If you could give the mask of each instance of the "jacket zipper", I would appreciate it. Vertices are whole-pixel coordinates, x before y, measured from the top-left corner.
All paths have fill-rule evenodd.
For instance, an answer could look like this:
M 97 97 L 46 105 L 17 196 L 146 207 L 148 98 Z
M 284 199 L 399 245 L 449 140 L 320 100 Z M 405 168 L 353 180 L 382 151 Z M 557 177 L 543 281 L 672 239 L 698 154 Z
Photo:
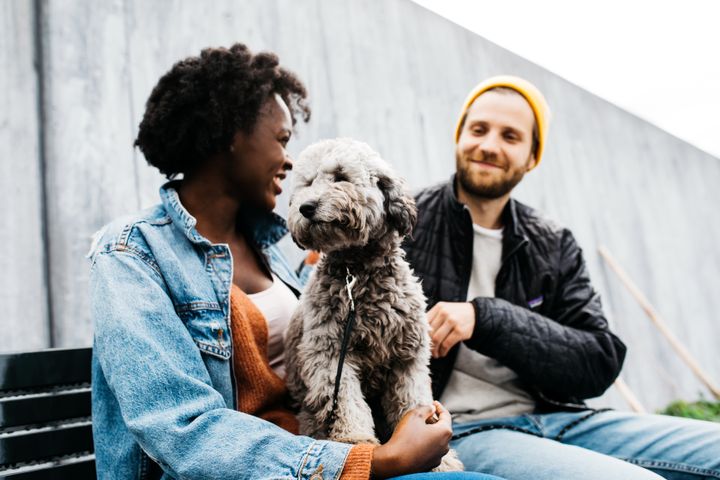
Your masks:
M 519 243 L 509 252 L 505 256 L 505 257 L 502 261 L 502 265 L 503 265 L 516 253 L 529 242 L 527 238 L 523 238 L 523 240 Z
M 524 246 L 530 242 L 525 236 L 521 242 L 520 242 L 502 258 L 501 262 L 501 266 L 498 272 L 498 277 L 500 276 L 500 272 L 504 269 L 509 259 L 517 253 Z M 465 285 L 469 285 L 472 268 L 467 273 L 465 280 Z M 468 205 L 463 205 L 463 209 L 470 217 L 470 211 Z M 463 299 L 467 297 L 467 286 L 466 288 Z M 471 225 L 472 230 L 472 219 L 470 219 Z

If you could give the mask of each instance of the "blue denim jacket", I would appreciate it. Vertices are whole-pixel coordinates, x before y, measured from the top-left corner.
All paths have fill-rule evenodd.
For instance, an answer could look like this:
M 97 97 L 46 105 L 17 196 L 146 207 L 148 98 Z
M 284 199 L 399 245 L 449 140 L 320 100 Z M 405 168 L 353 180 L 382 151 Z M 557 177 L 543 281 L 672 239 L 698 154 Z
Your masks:
M 92 370 L 92 411 L 97 470 L 99 479 L 141 479 L 147 477 L 152 459 L 164 469 L 163 479 L 238 479 L 243 478 L 338 479 L 351 446 L 294 435 L 264 420 L 236 411 L 236 387 L 232 370 L 232 348 L 229 299 L 233 266 L 228 245 L 212 244 L 195 230 L 196 221 L 183 207 L 172 182 L 160 188 L 162 203 L 132 219 L 114 221 L 98 233 L 89 254 L 92 264 L 90 278 L 91 305 L 95 331 Z M 253 220 L 255 240 L 266 256 L 273 272 L 290 286 L 300 291 L 299 280 L 284 259 L 275 243 L 288 232 L 283 221 L 273 214 L 261 214 Z

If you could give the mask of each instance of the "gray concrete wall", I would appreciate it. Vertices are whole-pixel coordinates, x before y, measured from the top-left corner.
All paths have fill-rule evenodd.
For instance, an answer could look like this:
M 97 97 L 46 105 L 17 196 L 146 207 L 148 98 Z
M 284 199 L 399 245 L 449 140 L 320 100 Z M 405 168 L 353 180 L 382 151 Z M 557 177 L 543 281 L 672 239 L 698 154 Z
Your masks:
M 40 2 L 38 48 L 34 48 L 34 13 L 24 0 L 0 3 L 3 26 L 0 66 L 6 74 L 0 79 L 0 151 L 2 155 L 2 244 L 12 246 L 0 259 L 0 294 L 11 309 L 1 322 L 7 335 L 0 338 L 1 351 L 50 346 L 88 345 L 93 337 L 87 299 L 87 266 L 83 258 L 92 232 L 114 217 L 155 203 L 162 179 L 131 146 L 150 90 L 157 80 L 176 61 L 207 46 L 243 42 L 256 50 L 272 50 L 305 80 L 311 95 L 313 119 L 290 144 L 294 154 L 318 138 L 345 135 L 365 140 L 381 152 L 416 188 L 448 178 L 454 167 L 452 133 L 457 111 L 467 91 L 479 80 L 492 74 L 509 73 L 525 76 L 544 90 L 555 114 L 543 163 L 519 188 L 516 196 L 572 228 L 586 253 L 593 276 L 616 330 L 631 348 L 623 376 L 647 407 L 655 409 L 675 398 L 695 398 L 703 389 L 681 364 L 597 254 L 597 246 L 606 244 L 714 379 L 720 380 L 720 357 L 716 353 L 720 324 L 715 316 L 719 308 L 720 222 L 714 210 L 719 203 L 720 161 L 537 66 L 453 24 L 407 0 L 273 0 L 195 2 L 188 0 L 146 2 L 127 0 L 109 2 L 45 0 Z M 613 389 L 598 402 L 627 408 Z M 40 52 L 40 78 L 33 68 L 33 52 Z M 286 198 L 281 198 L 279 211 L 285 211 Z
M 39 83 L 34 64 L 34 17 L 31 2 L 20 0 L 0 2 L 0 107 L 0 248 L 0 299 L 4 312 L 0 323 L 3 333 L 0 337 L 0 348 L 40 348 L 49 345 L 49 328 L 46 265 L 43 225 L 43 181 L 39 126 Z

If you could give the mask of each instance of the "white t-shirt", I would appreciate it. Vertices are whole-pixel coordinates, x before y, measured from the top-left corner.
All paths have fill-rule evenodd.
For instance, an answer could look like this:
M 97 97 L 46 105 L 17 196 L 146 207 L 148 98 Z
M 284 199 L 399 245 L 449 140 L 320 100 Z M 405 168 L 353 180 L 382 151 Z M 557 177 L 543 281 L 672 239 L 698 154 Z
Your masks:
M 502 247 L 503 229 L 490 229 L 473 224 L 474 235 L 473 240 L 473 260 L 467 298 L 469 301 L 479 296 L 484 297 L 494 297 L 495 293 L 495 281 L 501 266 Z
M 272 273 L 273 285 L 265 290 L 248 296 L 255 305 L 263 314 L 268 324 L 268 353 L 269 365 L 281 378 L 285 378 L 284 351 L 284 335 L 294 311 L 298 304 L 298 300 L 290 288 L 274 274 Z
M 517 385 L 517 373 L 494 359 L 478 353 L 461 343 L 455 363 L 446 387 L 441 397 L 441 401 L 452 414 L 454 422 L 463 423 L 481 419 L 514 416 L 532 412 L 535 404 L 531 396 Z M 474 224 L 473 253 L 471 276 L 468 288 L 467 301 L 478 297 L 494 297 L 496 277 L 501 267 L 503 229 L 489 229 Z

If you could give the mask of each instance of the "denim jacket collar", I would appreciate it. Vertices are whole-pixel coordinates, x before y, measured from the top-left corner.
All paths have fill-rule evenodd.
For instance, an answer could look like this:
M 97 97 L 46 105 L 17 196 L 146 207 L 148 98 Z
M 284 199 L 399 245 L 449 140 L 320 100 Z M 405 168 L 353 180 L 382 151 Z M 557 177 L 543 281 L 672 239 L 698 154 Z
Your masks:
M 266 248 L 276 243 L 289 232 L 285 220 L 273 212 L 265 212 L 258 209 L 245 208 L 241 213 L 243 223 L 254 226 L 251 233 L 256 244 L 261 248 Z M 196 244 L 211 246 L 211 242 L 200 234 L 195 227 L 197 221 L 181 203 L 177 189 L 181 181 L 169 181 L 160 188 L 160 195 L 162 202 L 172 221 L 178 225 L 190 241 Z

